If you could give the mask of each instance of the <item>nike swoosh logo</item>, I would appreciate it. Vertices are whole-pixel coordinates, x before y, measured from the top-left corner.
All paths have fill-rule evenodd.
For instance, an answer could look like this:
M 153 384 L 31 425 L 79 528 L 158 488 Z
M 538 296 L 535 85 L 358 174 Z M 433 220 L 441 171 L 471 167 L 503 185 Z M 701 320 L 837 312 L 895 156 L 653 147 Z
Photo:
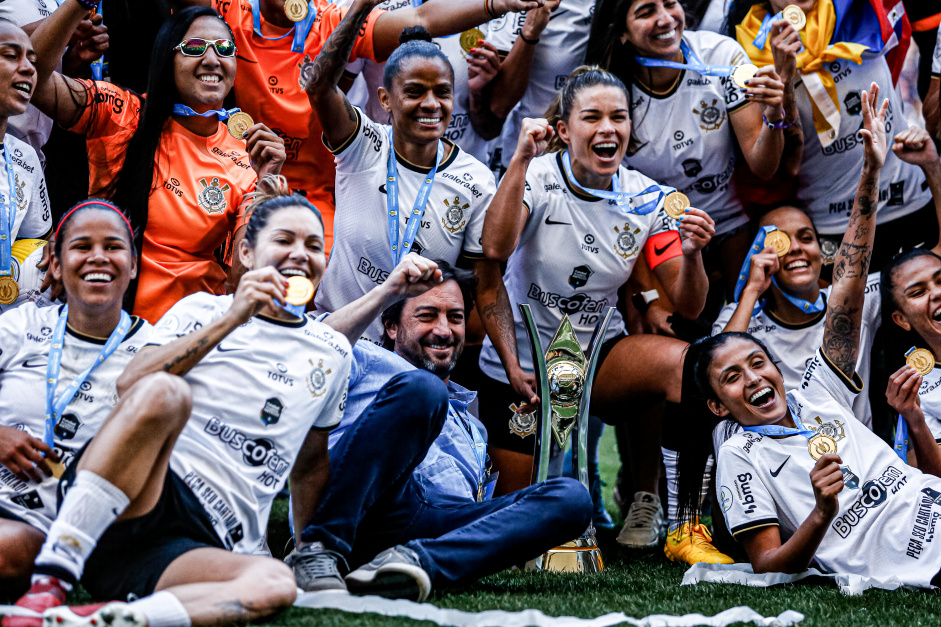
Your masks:
M 220 345 L 216 347 L 219 352 L 227 352 L 239 350 L 239 348 L 224 348 Z
M 385 183 L 384 183 L 379 186 L 379 191 L 384 194 L 387 194 L 386 185 Z
M 558 10 L 554 12 L 550 15 L 549 20 L 550 21 L 564 14 L 570 12 L 566 9 L 562 9 L 564 10 Z
M 571 223 L 556 221 L 551 220 L 549 216 L 547 216 L 545 220 L 545 224 L 548 225 L 571 225 Z
M 673 240 L 662 248 L 655 246 L 654 247 L 655 256 L 658 256 L 662 254 L 675 244 L 677 240 Z
M 28 368 L 41 368 L 46 366 L 48 364 L 42 363 L 37 364 L 35 363 L 30 364 L 28 359 L 22 363 L 23 367 Z
M 773 471 L 770 473 L 772 477 L 777 477 L 779 473 L 780 473 L 784 466 L 790 458 L 790 456 L 788 456 L 777 469 L 778 470 Z

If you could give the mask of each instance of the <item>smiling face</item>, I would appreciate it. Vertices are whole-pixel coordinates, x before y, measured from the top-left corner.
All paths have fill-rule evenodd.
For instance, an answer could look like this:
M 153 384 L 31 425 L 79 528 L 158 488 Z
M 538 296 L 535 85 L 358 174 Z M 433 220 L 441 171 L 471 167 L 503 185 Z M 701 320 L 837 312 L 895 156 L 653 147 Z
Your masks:
M 322 278 L 326 264 L 324 249 L 324 232 L 322 223 L 309 208 L 302 206 L 291 206 L 276 210 L 271 214 L 266 225 L 259 231 L 254 246 L 244 239 L 240 242 L 239 254 L 242 262 L 248 269 L 257 269 L 273 265 L 283 276 L 303 276 L 311 280 L 316 288 Z
M 941 345 L 941 261 L 933 256 L 926 255 L 913 258 L 894 269 L 892 278 L 893 286 L 893 298 L 899 308 L 891 314 L 894 322 L 906 331 L 913 330 L 934 348 Z
M 174 51 L 174 70 L 175 84 L 180 95 L 182 103 L 201 113 L 213 108 L 221 107 L 222 102 L 233 86 L 236 72 L 236 57 L 219 57 L 214 46 L 209 45 L 203 55 L 198 57 L 187 57 L 179 51 Z M 207 40 L 232 39 L 232 36 L 222 20 L 212 16 L 204 16 L 196 19 L 186 32 L 184 39 L 199 38 Z
M 627 97 L 622 89 L 607 85 L 596 85 L 582 89 L 576 94 L 571 112 L 567 120 L 561 120 L 556 124 L 559 135 L 568 148 L 577 177 L 581 168 L 595 175 L 608 177 L 615 174 L 624 157 L 629 142 L 631 125 L 628 115 Z
M 0 21 L 0 116 L 7 117 L 24 113 L 36 85 L 36 71 L 35 66 L 36 56 L 29 38 L 21 29 L 10 23 Z
M 455 366 L 463 350 L 465 334 L 465 307 L 462 293 L 457 281 L 449 280 L 421 295 L 407 300 L 404 304 L 399 322 L 387 324 L 386 333 L 394 342 L 395 352 L 417 367 L 432 373 L 445 380 Z
M 625 24 L 625 29 L 620 38 L 621 44 L 628 43 L 632 45 L 638 56 L 666 59 L 671 59 L 679 54 L 681 39 L 685 26 L 685 15 L 682 7 L 677 0 L 635 0 L 628 9 Z
M 384 110 L 392 115 L 392 122 L 396 136 L 411 143 L 424 144 L 437 141 L 442 137 L 450 122 L 453 108 L 453 72 L 444 59 L 414 56 L 403 60 L 399 74 L 394 77 L 390 91 L 381 86 L 378 91 L 380 103 Z
M 132 246 L 127 227 L 122 218 L 111 210 L 90 208 L 81 210 L 74 214 L 59 234 L 61 253 L 52 257 L 49 270 L 56 279 L 62 281 L 70 307 L 82 307 L 99 310 L 114 307 L 120 309 L 124 294 L 130 282 L 137 274 L 137 258 L 132 253 Z
M 743 426 L 769 425 L 780 423 L 788 416 L 783 377 L 766 353 L 757 343 L 744 338 L 734 337 L 714 349 L 708 369 L 708 378 L 718 399 L 710 399 L 707 404 L 712 412 L 721 417 L 730 417 Z
M 770 211 L 761 218 L 760 226 L 774 225 L 788 236 L 792 246 L 785 256 L 780 258 L 781 268 L 774 276 L 781 288 L 789 293 L 797 295 L 817 290 L 822 266 L 822 253 L 810 218 L 800 210 L 790 207 L 784 207 Z

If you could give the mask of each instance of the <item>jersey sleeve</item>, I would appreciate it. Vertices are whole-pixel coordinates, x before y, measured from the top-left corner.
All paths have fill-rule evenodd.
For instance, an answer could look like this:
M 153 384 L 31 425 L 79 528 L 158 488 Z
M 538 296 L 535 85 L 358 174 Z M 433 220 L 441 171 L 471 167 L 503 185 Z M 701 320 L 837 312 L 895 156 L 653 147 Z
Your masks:
M 140 99 L 130 92 L 108 82 L 80 79 L 76 81 L 85 89 L 87 105 L 76 123 L 66 130 L 84 135 L 88 138 L 113 137 L 121 143 L 130 139 L 137 127 L 140 113 Z M 123 146 L 115 149 L 123 151 Z
M 881 293 L 880 289 L 881 273 L 873 273 L 868 276 L 864 297 L 864 303 L 863 320 L 867 322 L 867 326 L 873 336 L 881 326 Z
M 706 62 L 712 64 L 735 66 L 748 62 L 748 55 L 738 42 L 731 38 L 719 35 L 720 40 L 714 50 L 714 58 Z M 729 112 L 737 110 L 748 104 L 745 94 L 747 90 L 737 86 L 730 76 L 720 78 L 723 89 L 726 108 Z
M 35 151 L 29 146 L 24 146 L 24 154 L 29 155 L 28 162 L 29 166 L 33 168 L 33 174 L 31 178 L 30 203 L 18 233 L 18 238 L 40 238 L 49 234 L 52 224 L 50 205 L 43 171 Z
M 941 28 L 939 28 L 937 38 L 936 45 L 933 54 L 931 70 L 932 77 L 941 77 Z
M 533 170 L 533 163 L 531 163 L 525 179 L 523 199 L 523 205 L 526 210 L 528 215 L 518 242 L 517 247 L 527 239 L 528 235 L 533 230 L 529 229 L 525 226 L 534 221 L 538 225 L 543 219 L 548 203 L 548 198 L 544 190 L 544 184 L 541 177 L 538 172 Z
M 29 303 L 0 315 L 0 345 L 2 349 L 0 353 L 0 371 L 6 370 L 21 349 L 28 324 L 26 313 L 30 307 L 35 307 Z
M 664 262 L 682 255 L 682 243 L 674 220 L 666 212 L 663 205 L 664 200 L 662 197 L 654 213 L 644 243 L 643 252 L 650 268 L 653 269 Z
M 482 232 L 487 210 L 491 203 L 496 190 L 496 186 L 491 172 L 487 169 L 485 180 L 481 186 L 481 197 L 475 200 L 476 208 L 464 233 L 463 252 L 465 256 L 473 258 L 483 258 L 482 241 Z
M 337 372 L 330 389 L 312 426 L 315 430 L 330 430 L 337 426 L 342 419 L 344 414 L 350 380 L 352 361 L 352 351 L 347 342 L 345 354 L 341 355 L 337 352 Z
M 187 296 L 176 303 L 163 315 L 154 327 L 147 346 L 161 346 L 172 342 L 199 329 L 223 314 L 224 310 L 219 307 L 217 302 L 219 298 L 210 294 L 200 292 Z
M 762 527 L 779 525 L 777 509 L 772 496 L 758 475 L 749 456 L 730 442 L 721 447 L 718 454 L 716 481 L 718 497 L 729 530 L 734 537 L 743 532 Z
M 852 379 L 848 378 L 826 355 L 820 347 L 816 352 L 814 357 L 806 369 L 802 378 L 800 388 L 801 395 L 808 401 L 810 405 L 823 404 L 832 398 L 852 412 L 852 407 L 855 397 L 863 390 L 863 384 L 858 374 L 854 372 Z
M 374 41 L 374 29 L 378 18 L 386 11 L 374 9 L 370 13 L 365 23 L 360 29 L 355 41 L 350 60 L 353 61 L 360 58 L 369 59 L 375 61 L 384 61 L 384 59 L 376 59 Z M 336 4 L 328 4 L 322 3 L 319 16 L 315 23 L 315 27 L 319 29 L 320 39 L 324 43 L 334 31 L 348 11 L 350 7 L 342 7 Z
M 357 117 L 356 129 L 352 135 L 342 144 L 336 148 L 328 147 L 336 159 L 337 172 L 352 173 L 361 172 L 376 166 L 383 160 L 383 148 L 389 141 L 388 133 L 382 126 L 369 119 L 359 108 L 353 107 Z
M 717 318 L 712 326 L 711 333 L 714 336 L 722 333 L 725 327 L 730 320 L 736 308 L 736 303 L 729 303 L 721 309 Z

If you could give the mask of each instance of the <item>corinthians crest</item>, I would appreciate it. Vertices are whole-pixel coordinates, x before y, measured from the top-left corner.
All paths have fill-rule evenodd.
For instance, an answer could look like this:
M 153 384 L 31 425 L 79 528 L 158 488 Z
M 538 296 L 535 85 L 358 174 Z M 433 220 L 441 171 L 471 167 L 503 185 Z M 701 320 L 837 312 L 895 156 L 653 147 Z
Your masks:
M 304 58 L 297 66 L 299 70 L 298 79 L 298 83 L 302 91 L 306 91 L 307 85 L 309 82 L 313 69 L 313 65 L 312 60 L 309 54 L 305 54 Z
M 816 431 L 818 434 L 827 436 L 836 441 L 839 441 L 845 438 L 844 423 L 838 420 L 823 422 L 819 416 L 815 418 L 818 426 L 810 425 L 809 429 Z
M 465 203 L 461 206 L 461 200 L 459 196 L 455 196 L 452 205 L 446 198 L 444 202 L 446 209 L 445 214 L 442 218 L 443 227 L 452 234 L 464 227 L 467 222 L 465 218 L 465 210 L 469 209 L 469 203 Z
M 527 412 L 519 412 L 520 407 L 516 403 L 509 405 L 509 409 L 513 411 L 514 413 L 509 422 L 509 427 L 510 433 L 514 434 L 522 438 L 524 438 L 535 433 L 536 429 L 536 415 L 535 411 Z
M 331 369 L 324 369 L 322 358 L 315 367 L 313 360 L 308 360 L 313 367 L 312 371 L 308 375 L 306 379 L 307 386 L 313 397 L 318 398 L 325 393 L 327 379 L 327 375 L 331 374 Z
M 637 243 L 635 235 L 640 232 L 640 228 L 630 229 L 630 223 L 625 223 L 622 230 L 617 227 L 614 227 L 617 237 L 614 244 L 614 249 L 617 255 L 625 260 L 637 254 L 639 247 Z
M 222 213 L 226 210 L 227 204 L 225 193 L 231 189 L 227 182 L 220 187 L 220 182 L 218 177 L 213 177 L 208 184 L 206 178 L 200 179 L 199 182 L 203 188 L 199 193 L 197 197 L 199 206 L 205 209 L 208 214 Z
M 706 102 L 701 100 L 698 109 L 694 108 L 693 113 L 699 116 L 701 129 L 705 131 L 715 130 L 721 127 L 725 120 L 726 116 L 725 111 L 716 106 L 718 99 L 713 98 L 711 104 L 707 104 Z

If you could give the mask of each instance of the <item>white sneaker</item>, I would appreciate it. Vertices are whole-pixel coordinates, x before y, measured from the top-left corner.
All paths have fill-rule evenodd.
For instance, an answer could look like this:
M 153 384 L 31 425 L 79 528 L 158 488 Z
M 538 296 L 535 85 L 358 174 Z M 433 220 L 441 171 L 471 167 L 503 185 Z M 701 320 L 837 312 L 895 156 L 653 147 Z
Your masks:
M 88 616 L 81 616 L 76 614 L 67 606 L 60 606 L 46 610 L 43 615 L 43 627 L 147 627 L 148 623 L 146 618 L 140 612 L 129 607 L 127 603 L 117 602 L 107 604 Z
M 657 547 L 664 516 L 659 496 L 648 492 L 638 491 L 635 495 L 624 524 L 616 539 L 619 544 L 632 548 Z

